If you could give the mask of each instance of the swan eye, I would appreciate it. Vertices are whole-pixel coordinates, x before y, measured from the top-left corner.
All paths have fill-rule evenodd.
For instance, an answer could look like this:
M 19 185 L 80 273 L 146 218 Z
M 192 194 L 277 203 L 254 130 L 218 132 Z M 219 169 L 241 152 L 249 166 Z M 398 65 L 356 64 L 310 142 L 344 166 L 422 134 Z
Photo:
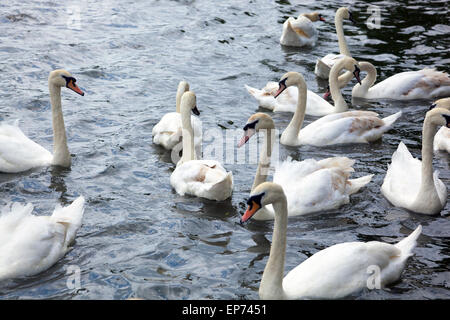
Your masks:
M 354 21 L 353 16 L 351 12 L 349 11 L 348 10 L 349 16 L 349 20 L 354 24 L 356 24 L 355 19 Z
M 249 129 L 255 129 L 256 125 L 257 124 L 259 120 L 256 120 L 250 123 L 248 123 L 244 126 L 243 130 L 246 131 Z
M 253 202 L 254 203 L 261 207 L 261 204 L 262 198 L 265 194 L 265 192 L 263 192 L 263 193 L 251 196 L 247 201 L 247 205 L 249 205 L 249 209 L 251 210 L 253 206 Z
M 449 128 L 450 128 L 450 116 L 448 115 L 443 115 L 444 119 L 445 117 L 446 123 L 446 127 Z
M 436 107 L 436 103 L 433 103 L 429 108 L 429 110 L 431 110 Z

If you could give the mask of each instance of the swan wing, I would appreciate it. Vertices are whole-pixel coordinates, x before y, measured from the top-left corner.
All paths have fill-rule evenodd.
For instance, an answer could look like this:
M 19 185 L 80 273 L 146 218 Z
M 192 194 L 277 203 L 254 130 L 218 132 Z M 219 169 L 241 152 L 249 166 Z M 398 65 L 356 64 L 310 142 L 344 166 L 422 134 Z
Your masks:
M 419 71 L 409 71 L 396 74 L 382 81 L 370 88 L 366 97 L 369 98 L 384 98 L 401 100 L 422 99 L 432 99 L 437 97 L 450 95 L 450 79 L 448 74 L 434 69 L 426 68 Z
M 370 181 L 371 176 L 367 176 L 362 182 L 356 181 L 354 187 L 349 177 L 354 170 L 352 167 L 355 161 L 345 157 L 334 157 L 317 161 L 313 159 L 309 159 L 299 162 L 289 158 L 280 164 L 276 165 L 273 181 L 282 186 L 287 198 L 288 204 L 288 215 L 292 216 L 310 213 L 335 208 L 341 205 L 349 202 L 349 195 L 355 192 Z M 274 208 L 266 208 L 271 212 Z
M 442 150 L 443 151 L 450 153 L 450 129 L 444 126 L 439 129 L 434 138 L 433 147 L 434 151 Z
M 391 163 L 388 167 L 381 189 L 384 196 L 393 204 L 398 207 L 409 207 L 415 200 L 419 191 L 421 183 L 421 161 L 413 157 L 403 142 L 400 142 L 396 151 L 393 153 Z
M 342 54 L 328 54 L 321 59 L 317 59 L 314 73 L 319 77 L 324 79 L 328 79 L 329 78 L 329 74 L 333 65 L 339 60 L 346 56 Z
M 307 18 L 301 15 L 297 20 L 291 17 L 286 20 L 283 25 L 282 36 L 281 34 L 280 42 L 282 45 L 291 46 L 314 46 L 317 40 L 317 32 L 312 22 Z
M 183 195 L 187 194 L 214 200 L 224 200 L 231 196 L 233 185 L 232 172 L 227 172 L 219 162 L 214 160 L 192 160 L 183 163 L 176 167 L 170 178 L 171 184 L 178 194 Z
M 3 123 L 0 126 L 0 172 L 12 173 L 25 171 L 32 168 L 51 164 L 53 159 L 52 154 L 47 150 L 27 137 L 17 125 L 11 125 Z
M 401 250 L 393 245 L 380 242 L 370 242 L 366 243 L 358 242 L 348 242 L 331 246 L 318 252 L 290 271 L 283 280 L 283 288 L 288 299 L 310 298 L 314 299 L 327 298 L 331 299 L 342 298 L 366 287 L 372 266 L 378 267 L 381 272 L 388 267 L 396 259 L 401 255 Z
M 182 129 L 181 114 L 176 112 L 171 112 L 164 115 L 158 123 L 154 126 L 152 130 L 153 142 L 162 146 L 168 150 L 174 149 L 173 148 L 182 141 Z M 191 123 L 193 128 L 194 134 L 194 143 L 197 148 L 200 143 L 201 145 L 202 137 L 202 123 L 200 119 L 191 115 Z
M 365 143 L 380 137 L 383 132 L 388 129 L 382 119 L 378 118 L 376 113 L 365 111 L 352 111 L 335 114 L 327 115 L 301 129 L 299 136 L 301 144 L 308 144 L 320 146 L 335 144 L 352 143 Z

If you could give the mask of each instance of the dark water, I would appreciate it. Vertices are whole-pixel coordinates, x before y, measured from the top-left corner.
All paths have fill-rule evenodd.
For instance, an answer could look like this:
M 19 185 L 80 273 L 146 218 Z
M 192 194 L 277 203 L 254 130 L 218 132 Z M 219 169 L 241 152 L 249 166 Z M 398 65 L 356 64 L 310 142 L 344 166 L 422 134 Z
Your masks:
M 80 97 L 66 90 L 63 94 L 63 108 L 73 162 L 71 169 L 43 168 L 21 174 L 0 176 L 0 206 L 9 201 L 33 202 L 36 214 L 51 214 L 56 203 L 69 204 L 81 193 L 87 200 L 84 220 L 72 251 L 50 269 L 36 276 L 0 284 L 0 298 L 91 299 L 123 299 L 136 296 L 148 299 L 256 299 L 258 286 L 269 252 L 273 223 L 253 221 L 243 227 L 238 223 L 255 174 L 256 164 L 225 163 L 226 168 L 233 171 L 235 185 L 232 199 L 220 203 L 177 195 L 170 186 L 169 178 L 173 169 L 168 152 L 152 144 L 151 131 L 163 114 L 174 110 L 176 87 L 180 80 L 186 79 L 196 93 L 204 129 L 240 129 L 249 116 L 258 110 L 257 104 L 244 88 L 244 84 L 262 88 L 268 80 L 278 80 L 287 70 L 303 73 L 310 90 L 323 93 L 327 82 L 317 81 L 313 71 L 316 58 L 338 50 L 334 26 L 334 12 L 340 6 L 349 5 L 359 25 L 345 24 L 344 29 L 350 50 L 355 58 L 372 62 L 377 66 L 379 81 L 398 72 L 433 66 L 448 73 L 450 38 L 448 1 L 380 1 L 373 3 L 381 8 L 381 29 L 369 29 L 364 22 L 369 18 L 368 3 L 361 1 L 129 1 L 12 1 L 0 4 L 0 120 L 20 119 L 20 126 L 29 137 L 51 151 L 52 145 L 51 115 L 47 84 L 48 72 L 57 67 L 71 71 L 87 95 Z M 296 148 L 280 147 L 281 160 L 289 156 L 300 159 L 345 155 L 355 160 L 356 177 L 371 173 L 375 174 L 371 183 L 352 198 L 349 204 L 325 213 L 290 219 L 288 228 L 286 272 L 316 252 L 338 242 L 379 240 L 393 243 L 410 233 L 421 222 L 423 233 L 400 282 L 384 290 L 364 291 L 350 298 L 363 299 L 445 299 L 450 297 L 450 238 L 449 203 L 438 217 L 418 215 L 391 206 L 379 192 L 388 162 L 402 139 L 415 157 L 420 156 L 422 119 L 431 102 L 353 101 L 350 108 L 373 110 L 385 116 L 402 109 L 404 114 L 382 140 L 371 144 L 320 148 L 304 146 Z M 287 17 L 311 10 L 319 10 L 328 22 L 317 24 L 320 34 L 316 48 L 303 50 L 284 48 L 279 45 L 281 26 Z M 438 153 L 433 161 L 447 187 L 450 181 L 449 154 Z M 81 269 L 81 289 L 68 289 L 66 269 L 71 264 Z M 292 113 L 272 114 L 278 128 L 285 128 Z M 351 87 L 343 91 L 350 104 Z M 306 124 L 315 118 L 307 117 Z

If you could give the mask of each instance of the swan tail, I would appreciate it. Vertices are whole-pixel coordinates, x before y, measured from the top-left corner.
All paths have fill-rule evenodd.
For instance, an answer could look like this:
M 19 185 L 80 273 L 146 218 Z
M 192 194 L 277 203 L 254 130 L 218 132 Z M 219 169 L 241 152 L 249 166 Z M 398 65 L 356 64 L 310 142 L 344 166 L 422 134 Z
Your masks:
M 232 172 L 228 172 L 226 176 L 220 181 L 212 185 L 209 192 L 214 200 L 221 201 L 226 199 L 230 197 L 232 192 L 233 186 L 233 177 Z
M 412 251 L 416 246 L 418 237 L 419 237 L 422 231 L 422 227 L 420 224 L 410 235 L 396 244 L 395 245 L 397 248 L 401 250 L 402 254 L 402 256 L 406 256 L 406 258 L 412 255 Z
M 251 87 L 247 85 L 244 85 L 244 86 L 249 93 L 254 97 L 257 99 L 261 96 L 263 95 L 263 90 L 261 90 Z
M 357 192 L 363 187 L 369 183 L 374 175 L 375 174 L 371 174 L 358 178 L 354 179 L 350 179 L 348 182 L 349 182 L 349 193 L 350 195 L 355 193 Z
M 389 116 L 382 119 L 385 125 L 386 131 L 391 127 L 398 118 L 402 115 L 402 111 L 400 111 L 394 114 Z
M 67 246 L 74 240 L 76 232 L 81 225 L 82 219 L 84 212 L 84 208 L 85 200 L 83 196 L 79 196 L 70 206 L 62 207 L 58 204 L 51 217 L 54 222 L 63 224 L 66 228 L 66 232 L 65 243 Z

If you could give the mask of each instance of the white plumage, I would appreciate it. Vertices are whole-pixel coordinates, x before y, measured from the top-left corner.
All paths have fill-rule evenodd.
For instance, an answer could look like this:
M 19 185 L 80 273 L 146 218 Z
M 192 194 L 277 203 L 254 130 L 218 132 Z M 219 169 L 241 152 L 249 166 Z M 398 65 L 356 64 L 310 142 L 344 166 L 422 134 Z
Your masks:
M 0 281 L 7 279 L 34 275 L 47 269 L 53 265 L 69 251 L 71 243 L 74 241 L 75 235 L 81 224 L 84 211 L 84 198 L 81 196 L 70 205 L 66 207 L 57 206 L 51 216 L 37 216 L 32 214 L 33 209 L 33 205 L 30 203 L 25 206 L 18 203 L 9 204 L 3 208 L 0 217 Z

